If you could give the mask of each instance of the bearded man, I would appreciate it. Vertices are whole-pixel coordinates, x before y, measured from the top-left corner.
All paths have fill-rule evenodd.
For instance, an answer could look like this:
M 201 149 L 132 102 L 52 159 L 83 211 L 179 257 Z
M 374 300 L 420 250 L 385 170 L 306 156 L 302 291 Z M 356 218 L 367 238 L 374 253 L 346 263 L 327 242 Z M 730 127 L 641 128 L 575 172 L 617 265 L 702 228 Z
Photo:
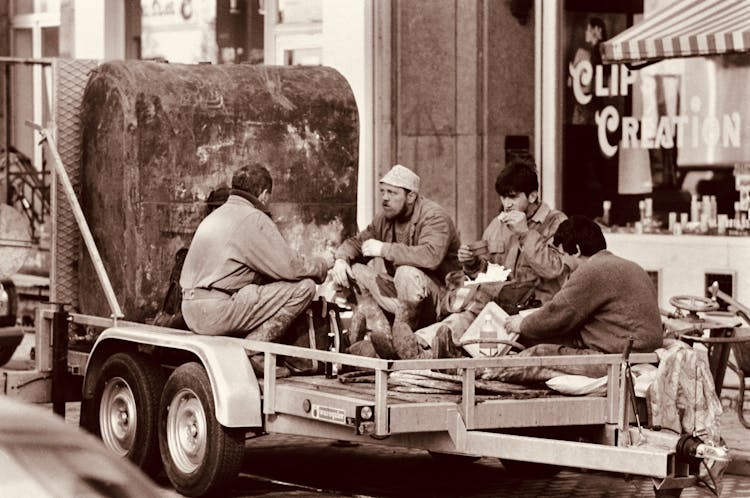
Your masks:
M 371 301 L 380 309 L 394 315 L 394 329 L 399 322 L 411 329 L 431 323 L 437 319 L 441 299 L 446 290 L 445 274 L 460 268 L 457 256 L 460 240 L 452 218 L 439 204 L 419 195 L 420 179 L 416 173 L 401 165 L 395 165 L 380 181 L 382 212 L 377 215 L 366 229 L 343 242 L 335 252 L 335 263 L 331 272 L 335 283 L 342 287 L 354 287 L 358 305 L 365 306 Z M 381 341 L 387 343 L 393 339 L 387 320 L 370 317 L 367 326 Z M 363 330 L 354 328 L 352 340 L 356 341 Z

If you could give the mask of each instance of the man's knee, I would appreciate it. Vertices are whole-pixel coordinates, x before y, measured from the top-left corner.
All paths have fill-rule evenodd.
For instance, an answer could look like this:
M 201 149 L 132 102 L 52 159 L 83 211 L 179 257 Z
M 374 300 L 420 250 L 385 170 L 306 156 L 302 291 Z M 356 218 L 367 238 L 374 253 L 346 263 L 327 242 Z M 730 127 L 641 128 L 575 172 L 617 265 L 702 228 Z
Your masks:
M 416 303 L 421 302 L 427 295 L 427 290 L 425 284 L 426 276 L 422 270 L 412 266 L 400 266 L 395 270 L 394 281 L 397 293 L 399 299 L 404 301 Z
M 295 292 L 300 298 L 311 301 L 314 297 L 316 292 L 316 286 L 315 282 L 311 279 L 305 279 L 298 282 L 295 289 Z
M 361 263 L 357 263 L 351 266 L 353 276 L 355 280 L 359 281 L 373 276 L 374 272 L 370 267 Z

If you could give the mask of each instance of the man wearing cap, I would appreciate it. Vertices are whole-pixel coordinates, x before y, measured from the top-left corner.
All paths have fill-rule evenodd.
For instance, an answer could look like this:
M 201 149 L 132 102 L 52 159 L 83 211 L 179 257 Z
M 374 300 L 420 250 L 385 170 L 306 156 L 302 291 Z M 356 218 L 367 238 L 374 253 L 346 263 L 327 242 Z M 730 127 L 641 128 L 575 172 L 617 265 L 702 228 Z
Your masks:
M 323 283 L 333 262 L 320 257 L 306 258 L 290 248 L 269 215 L 266 206 L 272 190 L 272 178 L 267 168 L 259 163 L 240 168 L 232 177 L 232 189 L 226 202 L 210 214 L 201 222 L 192 239 L 180 277 L 183 297 L 182 311 L 187 324 L 195 333 L 209 335 L 229 335 L 270 342 L 279 341 L 290 323 L 311 303 L 316 290 L 315 282 Z
M 374 300 L 379 308 L 394 315 L 394 337 L 397 325 L 402 324 L 398 330 L 412 335 L 411 330 L 416 326 L 434 322 L 437 317 L 440 300 L 445 290 L 445 275 L 459 268 L 457 253 L 460 243 L 456 228 L 449 214 L 436 203 L 419 195 L 420 179 L 413 171 L 401 165 L 396 165 L 379 181 L 382 200 L 382 210 L 365 230 L 343 242 L 335 252 L 336 261 L 331 272 L 335 283 L 343 287 L 350 287 L 351 283 L 356 283 L 358 307 L 370 300 Z M 393 339 L 386 320 L 381 319 L 377 330 L 373 330 L 373 341 L 376 335 L 387 342 Z M 356 341 L 359 330 L 351 338 Z

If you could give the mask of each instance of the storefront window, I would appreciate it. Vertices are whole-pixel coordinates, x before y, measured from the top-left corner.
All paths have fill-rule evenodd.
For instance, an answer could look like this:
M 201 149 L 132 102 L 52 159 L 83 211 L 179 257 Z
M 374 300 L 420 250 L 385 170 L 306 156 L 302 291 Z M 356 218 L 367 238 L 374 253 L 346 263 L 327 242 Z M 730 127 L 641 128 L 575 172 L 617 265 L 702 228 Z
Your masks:
M 564 12 L 565 74 L 563 130 L 563 210 L 570 214 L 583 214 L 613 226 L 626 227 L 633 231 L 711 233 L 741 232 L 741 222 L 750 208 L 744 176 L 750 162 L 750 137 L 742 122 L 750 118 L 742 103 L 750 101 L 750 88 L 745 83 L 750 77 L 750 57 L 742 54 L 684 58 L 665 60 L 637 69 L 625 64 L 602 64 L 599 44 L 643 20 L 644 15 L 626 2 L 617 2 L 617 11 L 588 11 L 591 2 L 568 0 Z

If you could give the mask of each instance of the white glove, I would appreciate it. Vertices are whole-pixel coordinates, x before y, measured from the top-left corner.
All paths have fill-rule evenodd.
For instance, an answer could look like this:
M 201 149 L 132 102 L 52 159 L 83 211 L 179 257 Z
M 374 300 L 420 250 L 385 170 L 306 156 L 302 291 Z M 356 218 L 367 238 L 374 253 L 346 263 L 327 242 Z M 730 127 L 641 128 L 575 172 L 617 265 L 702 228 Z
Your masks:
M 362 245 L 362 252 L 364 256 L 369 257 L 378 257 L 382 256 L 383 242 L 378 240 L 372 239 L 367 239 Z

